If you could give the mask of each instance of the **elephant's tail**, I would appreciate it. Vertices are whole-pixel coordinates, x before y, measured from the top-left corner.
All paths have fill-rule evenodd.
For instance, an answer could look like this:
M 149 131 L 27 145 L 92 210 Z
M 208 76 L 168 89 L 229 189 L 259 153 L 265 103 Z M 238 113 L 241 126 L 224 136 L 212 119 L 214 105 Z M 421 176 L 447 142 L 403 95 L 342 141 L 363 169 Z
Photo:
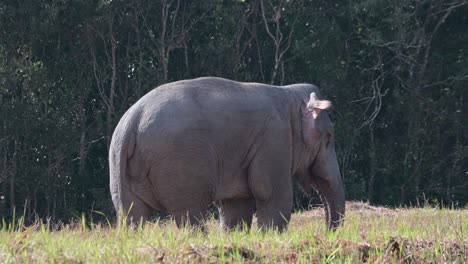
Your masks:
M 135 134 L 136 123 L 139 120 L 138 115 L 134 115 L 129 110 L 121 119 L 114 131 L 109 150 L 110 189 L 113 203 L 118 215 L 123 212 L 123 186 L 128 186 L 127 181 L 128 180 L 127 173 L 127 165 L 128 159 L 132 156 L 135 149 L 136 139 L 136 132 Z

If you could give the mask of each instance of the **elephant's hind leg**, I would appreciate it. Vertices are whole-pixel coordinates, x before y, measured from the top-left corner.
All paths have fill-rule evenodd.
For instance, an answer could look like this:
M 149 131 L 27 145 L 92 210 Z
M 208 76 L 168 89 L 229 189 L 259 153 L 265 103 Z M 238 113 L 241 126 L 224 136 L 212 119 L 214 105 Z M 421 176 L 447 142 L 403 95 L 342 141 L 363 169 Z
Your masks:
M 230 229 L 245 228 L 250 229 L 252 221 L 255 204 L 253 197 L 248 199 L 228 199 L 218 202 L 218 208 L 220 215 L 220 220 L 222 228 Z
M 119 225 L 126 224 L 130 226 L 134 226 L 138 225 L 142 221 L 146 221 L 150 217 L 154 210 L 152 208 L 136 195 L 127 187 L 123 186 L 122 191 L 124 194 L 122 201 L 122 210 L 118 214 L 119 221 Z

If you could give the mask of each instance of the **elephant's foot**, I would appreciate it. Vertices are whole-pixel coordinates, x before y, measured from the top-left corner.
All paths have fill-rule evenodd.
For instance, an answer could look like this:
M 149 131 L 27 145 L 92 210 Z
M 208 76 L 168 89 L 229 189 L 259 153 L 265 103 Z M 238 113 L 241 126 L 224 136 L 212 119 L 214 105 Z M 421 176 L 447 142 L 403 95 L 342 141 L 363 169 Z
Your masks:
M 192 209 L 193 210 L 188 210 L 174 213 L 172 214 L 176 222 L 177 227 L 179 228 L 183 228 L 187 226 L 191 226 L 193 228 L 201 228 L 203 232 L 204 230 L 204 223 L 206 219 L 206 214 L 204 210 L 200 210 Z
M 220 215 L 220 219 L 221 227 L 227 229 L 238 229 L 243 228 L 250 229 L 252 221 L 255 204 L 255 202 L 253 198 L 249 199 L 241 199 L 237 200 L 233 199 L 224 200 L 217 203 Z
M 269 204 L 257 203 L 257 211 L 258 225 L 259 229 L 263 230 L 272 228 L 281 232 L 286 230 L 290 220 L 291 214 L 291 206 L 276 207 Z

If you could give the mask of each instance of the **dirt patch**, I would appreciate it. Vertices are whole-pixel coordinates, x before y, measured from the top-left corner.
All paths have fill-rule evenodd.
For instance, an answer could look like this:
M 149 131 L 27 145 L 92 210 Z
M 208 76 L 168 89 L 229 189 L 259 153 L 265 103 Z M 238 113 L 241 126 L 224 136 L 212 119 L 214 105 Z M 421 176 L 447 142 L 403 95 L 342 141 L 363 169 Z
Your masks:
M 453 241 L 444 241 L 424 240 L 418 239 L 412 240 L 402 237 L 392 237 L 387 241 L 383 241 L 372 244 L 365 242 L 355 242 L 341 239 L 335 242 L 332 242 L 324 238 L 315 235 L 314 239 L 306 241 L 301 241 L 286 258 L 278 261 L 290 263 L 295 263 L 300 259 L 305 259 L 309 262 L 314 263 L 319 263 L 324 260 L 343 259 L 350 259 L 364 263 L 464 263 L 468 262 L 468 253 L 466 249 L 468 245 L 468 241 L 461 242 Z
M 367 203 L 363 202 L 355 201 L 346 202 L 346 211 L 352 211 L 357 212 L 363 214 L 372 214 L 378 216 L 391 216 L 389 217 L 395 216 L 404 209 L 394 209 L 383 207 L 372 206 Z M 317 205 L 318 206 L 309 210 L 298 213 L 292 214 L 292 224 L 295 221 L 300 221 L 306 219 L 310 220 L 311 219 L 323 219 L 324 215 L 324 210 L 323 206 Z
M 349 201 L 347 202 L 346 203 L 346 210 L 352 211 L 365 212 L 370 212 L 379 214 L 387 216 L 393 216 L 398 213 L 401 209 L 392 209 L 385 207 L 380 207 L 372 206 L 365 202 L 355 201 Z

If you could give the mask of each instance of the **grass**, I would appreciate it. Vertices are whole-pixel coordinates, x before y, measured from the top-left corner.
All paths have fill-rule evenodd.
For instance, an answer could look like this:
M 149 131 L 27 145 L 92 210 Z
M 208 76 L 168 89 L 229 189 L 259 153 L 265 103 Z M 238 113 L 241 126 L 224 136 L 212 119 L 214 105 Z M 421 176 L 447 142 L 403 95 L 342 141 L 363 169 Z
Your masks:
M 72 225 L 67 225 L 54 231 L 49 225 L 38 223 L 29 227 L 21 226 L 21 220 L 14 226 L 3 223 L 0 233 L 0 263 L 153 263 L 157 262 L 172 263 L 295 263 L 357 263 L 361 262 L 378 263 L 468 263 L 468 210 L 458 210 L 427 208 L 415 209 L 393 209 L 374 207 L 361 203 L 348 203 L 345 224 L 333 233 L 326 231 L 323 216 L 323 210 L 317 209 L 293 215 L 288 231 L 279 233 L 273 231 L 261 232 L 254 227 L 250 232 L 241 231 L 229 232 L 220 231 L 217 220 L 210 220 L 207 224 L 207 233 L 199 230 L 177 229 L 173 221 L 150 223 L 133 230 L 111 227 L 99 224 L 89 226 L 84 219 Z

